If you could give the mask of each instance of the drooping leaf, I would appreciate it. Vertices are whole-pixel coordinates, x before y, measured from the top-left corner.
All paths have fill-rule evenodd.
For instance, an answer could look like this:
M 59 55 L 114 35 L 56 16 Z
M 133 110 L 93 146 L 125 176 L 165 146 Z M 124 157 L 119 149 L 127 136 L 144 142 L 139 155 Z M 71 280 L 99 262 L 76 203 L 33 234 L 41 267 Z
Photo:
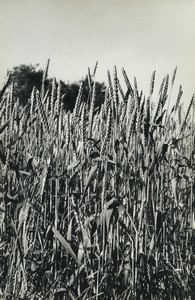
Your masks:
M 69 223 L 67 235 L 67 241 L 70 242 L 71 242 L 72 238 L 72 223 L 73 219 L 72 217 Z
M 67 252 L 78 262 L 78 260 L 75 254 L 70 245 L 64 238 L 58 230 L 53 226 L 52 229 L 53 232 L 57 238 L 64 247 Z
M 77 161 L 73 161 L 67 168 L 67 171 L 69 171 L 73 169 L 79 165 L 81 161 L 79 160 L 75 160 Z
M 3 124 L 0 128 L 0 134 L 5 130 L 8 125 L 10 121 L 9 120 Z
M 84 255 L 84 251 L 83 244 L 81 241 L 79 244 L 78 255 L 78 259 L 79 263 L 81 263 L 83 259 Z
M 89 186 L 92 179 L 93 178 L 98 167 L 97 163 L 96 165 L 93 166 L 90 171 L 87 179 L 86 182 L 84 191 L 83 196 L 83 198 Z
M 4 197 L 3 193 L 0 193 L 0 229 L 1 227 L 1 226 L 4 220 L 5 214 L 5 204 Z

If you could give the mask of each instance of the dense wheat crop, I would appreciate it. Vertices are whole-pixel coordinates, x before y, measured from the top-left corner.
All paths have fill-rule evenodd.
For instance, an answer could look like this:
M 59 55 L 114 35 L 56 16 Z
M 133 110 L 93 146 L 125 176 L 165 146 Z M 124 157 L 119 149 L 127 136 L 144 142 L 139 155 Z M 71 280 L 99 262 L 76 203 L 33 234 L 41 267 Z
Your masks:
M 195 191 L 194 174 L 195 164 L 194 137 L 194 94 L 186 113 L 182 108 L 182 87 L 180 86 L 177 98 L 171 99 L 177 68 L 171 76 L 166 75 L 159 88 L 155 86 L 155 71 L 152 76 L 148 95 L 144 96 L 138 89 L 136 78 L 131 83 L 124 69 L 122 74 L 126 88 L 122 90 L 123 82 L 119 81 L 116 66 L 113 73 L 108 72 L 108 86 L 105 92 L 105 100 L 99 109 L 96 99 L 96 83 L 95 78 L 96 68 L 88 73 L 89 94 L 86 100 L 83 96 L 83 83 L 81 83 L 73 113 L 64 111 L 60 89 L 60 84 L 53 80 L 52 91 L 46 91 L 44 85 L 48 70 L 49 62 L 43 76 L 41 92 L 34 88 L 28 106 L 22 107 L 13 96 L 14 85 L 8 81 L 1 90 L 0 115 L 0 292 L 1 299 L 68 299 L 193 299 L 195 284 L 195 246 L 193 233 L 194 225 L 194 195 Z M 158 89 L 155 98 L 153 93 L 154 89 Z

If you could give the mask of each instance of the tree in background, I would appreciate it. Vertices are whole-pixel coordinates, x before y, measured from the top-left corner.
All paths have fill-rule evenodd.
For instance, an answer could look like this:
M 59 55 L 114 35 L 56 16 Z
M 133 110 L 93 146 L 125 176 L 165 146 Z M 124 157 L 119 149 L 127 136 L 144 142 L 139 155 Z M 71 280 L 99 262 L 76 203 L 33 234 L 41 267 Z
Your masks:
M 12 82 L 14 82 L 14 97 L 19 99 L 22 106 L 27 104 L 34 86 L 39 90 L 41 90 L 42 80 L 43 74 L 43 70 L 39 68 L 39 64 L 35 65 L 29 64 L 31 65 L 26 65 L 22 64 L 13 68 L 10 72 Z M 76 99 L 79 89 L 79 83 L 75 83 L 67 84 L 60 80 L 61 89 L 61 93 L 64 105 L 64 109 L 68 111 L 73 111 L 75 104 Z M 95 107 L 99 106 L 103 103 L 104 99 L 104 95 L 105 87 L 104 83 L 100 83 L 96 82 L 96 100 Z M 87 103 L 89 94 L 89 87 L 87 77 L 83 80 L 84 86 L 84 95 L 83 93 L 84 99 Z M 45 80 L 45 90 L 49 90 L 51 93 L 52 81 L 51 77 Z
M 10 72 L 11 74 L 11 79 L 14 83 L 14 96 L 15 98 L 19 98 L 21 104 L 25 105 L 27 103 L 32 91 L 34 85 L 37 89 L 41 89 L 41 82 L 43 74 L 43 70 L 39 69 L 39 65 L 33 66 L 32 64 L 28 65 L 26 65 L 22 64 L 13 68 Z
M 63 96 L 64 108 L 66 110 L 68 110 L 73 111 L 75 104 L 76 98 L 78 94 L 80 82 L 78 83 L 73 83 L 68 85 L 63 82 L 61 82 L 61 92 Z M 105 93 L 105 87 L 104 83 L 102 83 L 96 82 L 96 97 L 95 108 L 101 106 L 101 105 L 104 101 Z M 83 100 L 84 102 L 88 102 L 89 99 L 88 98 L 90 93 L 89 88 L 88 81 L 87 77 L 83 80 L 84 87 L 83 96 Z
M 101 105 L 104 101 L 105 93 L 105 84 L 103 83 L 96 82 L 96 97 L 95 108 L 101 106 Z M 88 102 L 88 96 L 90 92 L 88 81 L 88 77 L 86 76 L 85 80 L 83 80 L 84 86 L 84 93 L 85 99 L 86 97 Z M 93 82 L 92 84 L 92 89 L 93 87 Z
M 79 85 L 77 83 L 67 84 L 65 84 L 62 80 L 61 82 L 61 93 L 64 105 L 64 109 L 67 111 L 73 111 L 75 104 L 76 99 L 79 89 Z

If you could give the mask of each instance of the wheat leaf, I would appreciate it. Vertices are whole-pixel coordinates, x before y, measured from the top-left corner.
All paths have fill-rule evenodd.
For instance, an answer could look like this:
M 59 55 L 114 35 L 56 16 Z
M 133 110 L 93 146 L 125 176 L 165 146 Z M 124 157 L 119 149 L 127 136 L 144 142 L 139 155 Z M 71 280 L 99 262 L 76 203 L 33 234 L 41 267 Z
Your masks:
M 92 167 L 89 173 L 86 183 L 83 195 L 83 198 L 89 186 L 92 179 L 93 178 L 96 171 L 98 167 L 98 165 L 96 165 Z
M 52 229 L 53 232 L 62 245 L 63 245 L 65 249 L 76 261 L 80 263 L 77 258 L 70 245 L 64 238 L 57 229 L 53 226 Z

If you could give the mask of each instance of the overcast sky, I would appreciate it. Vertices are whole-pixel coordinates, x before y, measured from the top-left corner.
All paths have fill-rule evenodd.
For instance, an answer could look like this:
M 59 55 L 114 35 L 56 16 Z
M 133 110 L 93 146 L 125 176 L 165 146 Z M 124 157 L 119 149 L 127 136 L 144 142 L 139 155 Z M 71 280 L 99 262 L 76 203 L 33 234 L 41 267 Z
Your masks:
M 181 82 L 184 90 L 184 100 L 189 102 L 195 86 L 195 0 L 89 0 L 0 0 L 0 83 L 6 75 L 6 70 L 20 64 L 39 63 L 43 69 L 48 57 L 51 61 L 49 76 L 71 82 L 80 79 L 85 76 L 88 66 L 93 68 L 97 59 L 99 63 L 97 81 L 106 81 L 106 75 L 107 69 L 113 70 L 113 66 L 117 65 L 119 74 L 121 67 L 125 68 L 131 81 L 135 75 L 138 81 L 138 86 L 148 92 L 150 78 L 153 70 L 157 70 L 157 84 L 168 73 L 172 73 L 174 67 L 179 66 L 175 90 Z

